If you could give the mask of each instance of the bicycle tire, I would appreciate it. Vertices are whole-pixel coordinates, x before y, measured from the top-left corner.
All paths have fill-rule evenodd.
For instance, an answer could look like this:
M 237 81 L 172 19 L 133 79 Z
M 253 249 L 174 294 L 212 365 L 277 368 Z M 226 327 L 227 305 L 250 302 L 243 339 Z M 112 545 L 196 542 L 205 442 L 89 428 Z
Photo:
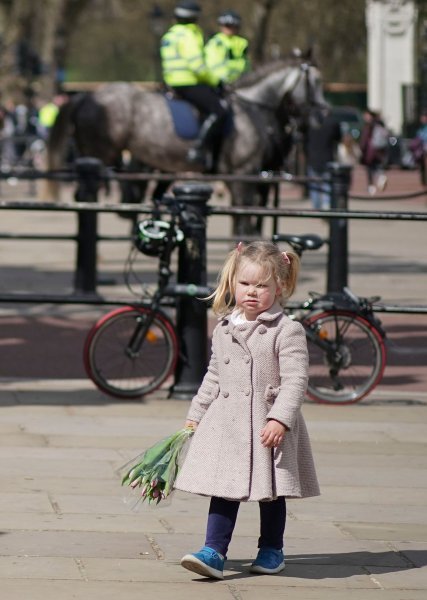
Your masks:
M 386 364 L 386 351 L 383 337 L 371 323 L 359 315 L 350 312 L 337 310 L 324 312 L 307 318 L 306 323 L 316 328 L 323 339 L 336 340 L 338 333 L 342 338 L 338 345 L 343 360 L 335 380 L 330 371 L 331 364 L 325 351 L 314 342 L 307 338 L 309 353 L 309 380 L 307 394 L 312 400 L 318 403 L 341 405 L 356 403 L 370 393 L 378 384 L 382 378 Z
M 174 371 L 178 355 L 178 342 L 174 327 L 166 315 L 159 311 L 155 312 L 153 322 L 143 343 L 136 356 L 129 356 L 126 349 L 136 327 L 138 318 L 149 315 L 153 312 L 150 308 L 125 306 L 117 309 L 102 317 L 92 328 L 87 336 L 84 348 L 84 363 L 87 374 L 97 387 L 110 396 L 126 399 L 138 399 L 159 388 Z

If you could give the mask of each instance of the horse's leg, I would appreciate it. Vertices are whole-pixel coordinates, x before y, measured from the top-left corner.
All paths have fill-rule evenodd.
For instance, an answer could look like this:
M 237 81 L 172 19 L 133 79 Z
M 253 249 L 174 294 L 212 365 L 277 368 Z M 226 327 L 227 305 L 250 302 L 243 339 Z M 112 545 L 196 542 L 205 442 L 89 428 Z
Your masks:
M 262 208 L 266 208 L 268 204 L 269 196 L 271 185 L 269 184 L 263 184 L 261 183 L 257 185 L 257 190 L 256 192 L 259 199 L 258 205 Z M 263 218 L 262 216 L 257 216 L 256 221 L 255 228 L 257 233 L 261 235 L 262 232 Z
M 157 181 L 157 183 L 154 189 L 152 196 L 152 200 L 155 202 L 161 200 L 164 195 L 169 187 L 173 182 L 173 178 L 168 180 L 161 180 Z
M 245 236 L 253 236 L 258 234 L 257 227 L 257 218 L 252 215 L 250 209 L 256 204 L 256 197 L 254 185 L 242 182 L 237 182 L 229 184 L 232 200 L 232 206 L 246 208 L 248 214 L 233 216 L 233 236 L 240 239 L 245 238 Z

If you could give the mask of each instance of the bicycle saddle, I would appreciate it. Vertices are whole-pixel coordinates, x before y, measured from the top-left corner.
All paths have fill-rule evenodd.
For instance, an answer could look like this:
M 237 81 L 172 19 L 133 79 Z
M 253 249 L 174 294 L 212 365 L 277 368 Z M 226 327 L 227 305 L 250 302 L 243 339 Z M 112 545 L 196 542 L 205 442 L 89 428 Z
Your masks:
M 289 234 L 276 234 L 272 237 L 274 242 L 285 242 L 289 244 L 297 251 L 316 250 L 323 246 L 327 241 L 316 234 L 295 235 Z

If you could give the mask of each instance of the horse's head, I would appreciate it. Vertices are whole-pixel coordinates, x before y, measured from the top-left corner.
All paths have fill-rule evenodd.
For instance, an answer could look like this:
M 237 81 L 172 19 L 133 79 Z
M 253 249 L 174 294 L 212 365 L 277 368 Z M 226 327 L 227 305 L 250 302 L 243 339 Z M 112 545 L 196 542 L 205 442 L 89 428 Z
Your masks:
M 329 105 L 324 98 L 322 80 L 321 74 L 317 66 L 301 57 L 293 66 L 284 80 L 281 91 L 282 105 L 289 113 L 301 116 L 305 116 L 311 112 L 314 108 L 325 108 Z
M 327 104 L 323 95 L 323 90 L 321 74 L 319 70 L 312 61 L 310 57 L 302 54 L 294 55 L 290 59 L 275 61 L 261 66 L 255 71 L 244 76 L 235 83 L 235 91 L 237 96 L 260 107 L 268 108 L 279 111 L 284 109 L 288 115 L 300 116 L 309 112 L 315 107 L 326 107 Z

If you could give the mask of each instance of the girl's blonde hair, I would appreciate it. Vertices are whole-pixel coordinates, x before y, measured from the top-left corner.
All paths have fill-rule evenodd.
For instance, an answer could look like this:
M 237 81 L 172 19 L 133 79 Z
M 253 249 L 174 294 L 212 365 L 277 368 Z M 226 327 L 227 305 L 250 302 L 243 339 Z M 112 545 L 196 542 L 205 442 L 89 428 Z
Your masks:
M 287 300 L 293 293 L 296 286 L 300 264 L 299 257 L 293 252 L 282 253 L 273 242 L 258 241 L 245 244 L 239 243 L 235 250 L 230 252 L 219 275 L 217 288 L 209 298 L 213 299 L 212 308 L 217 315 L 228 315 L 235 307 L 235 287 L 237 273 L 242 261 L 248 261 L 259 265 L 263 270 L 263 281 L 267 281 L 271 277 L 275 280 L 276 284 L 282 288 L 281 294 L 277 297 L 279 302 L 283 307 Z

